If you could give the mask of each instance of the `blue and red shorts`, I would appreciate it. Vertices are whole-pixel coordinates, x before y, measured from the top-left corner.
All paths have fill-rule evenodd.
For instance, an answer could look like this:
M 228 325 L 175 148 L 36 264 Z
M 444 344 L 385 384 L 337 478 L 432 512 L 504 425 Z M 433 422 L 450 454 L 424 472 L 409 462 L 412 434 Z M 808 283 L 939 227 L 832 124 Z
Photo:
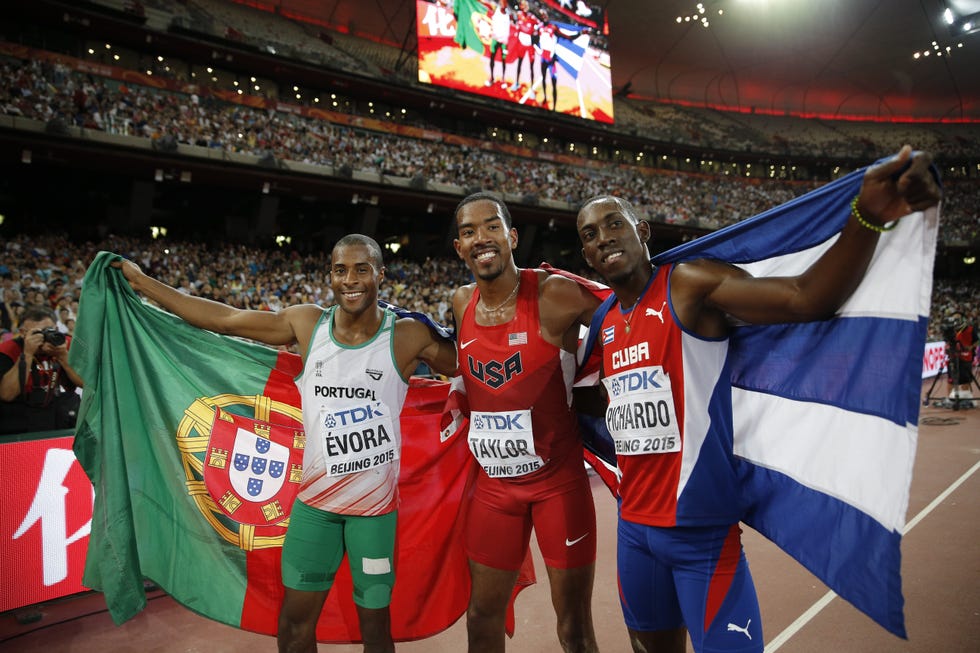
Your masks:
M 646 632 L 687 627 L 696 652 L 722 651 L 734 653 L 761 653 L 764 647 L 758 599 L 741 544 L 739 526 L 679 527 L 664 528 L 633 523 L 620 518 L 618 529 L 618 576 L 622 608 L 628 629 Z

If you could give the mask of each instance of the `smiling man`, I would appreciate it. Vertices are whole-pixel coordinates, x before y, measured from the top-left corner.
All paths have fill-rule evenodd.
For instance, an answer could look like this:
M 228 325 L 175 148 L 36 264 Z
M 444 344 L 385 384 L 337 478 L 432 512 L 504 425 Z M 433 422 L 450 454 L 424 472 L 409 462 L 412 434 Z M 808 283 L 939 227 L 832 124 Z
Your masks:
M 354 584 L 354 598 L 366 653 L 393 652 L 389 607 L 394 579 L 394 554 L 401 438 L 399 416 L 408 388 L 408 379 L 421 360 L 443 374 L 453 374 L 456 367 L 455 347 L 416 319 L 400 318 L 378 305 L 378 291 L 384 275 L 381 249 L 372 238 L 354 233 L 338 241 L 331 254 L 330 283 L 338 304 L 327 309 L 311 304 L 294 305 L 277 312 L 238 309 L 207 299 L 187 295 L 148 276 L 130 261 L 114 262 L 133 288 L 196 327 L 278 346 L 298 343 L 305 364 L 297 383 L 302 400 L 306 444 L 299 493 L 293 507 L 282 553 L 283 583 L 286 589 L 279 622 L 278 642 L 280 652 L 316 652 L 315 626 L 342 559 L 347 552 Z M 355 413 L 360 416 L 357 432 L 345 427 Z M 344 444 L 356 437 L 357 447 Z
M 587 324 L 600 301 L 572 280 L 535 269 L 518 269 L 512 255 L 518 240 L 507 205 L 489 193 L 475 193 L 457 205 L 455 250 L 476 278 L 475 283 L 459 288 L 452 299 L 459 344 L 459 361 L 470 411 L 469 446 L 480 467 L 466 526 L 466 538 L 473 588 L 467 618 L 470 653 L 504 651 L 506 608 L 526 554 L 533 525 L 547 567 L 558 624 L 558 638 L 565 652 L 591 652 L 597 649 L 590 609 L 596 549 L 596 522 L 591 490 L 582 462 L 582 444 L 571 399 L 579 324 Z
M 794 277 L 756 277 L 723 261 L 699 259 L 657 268 L 651 265 L 647 244 L 652 232 L 627 201 L 607 195 L 588 200 L 578 213 L 577 226 L 586 262 L 610 284 L 617 299 L 601 322 L 602 375 L 609 402 L 605 421 L 615 444 L 621 478 L 617 560 L 621 603 L 634 652 L 683 653 L 689 631 L 695 651 L 762 652 L 763 637 L 757 596 L 740 541 L 739 460 L 734 454 L 732 402 L 728 351 L 731 322 L 765 324 L 829 319 L 857 288 L 871 260 L 880 234 L 891 229 L 900 217 L 935 205 L 942 194 L 929 171 L 931 156 L 904 148 L 896 157 L 867 169 L 849 221 L 834 244 L 804 272 Z

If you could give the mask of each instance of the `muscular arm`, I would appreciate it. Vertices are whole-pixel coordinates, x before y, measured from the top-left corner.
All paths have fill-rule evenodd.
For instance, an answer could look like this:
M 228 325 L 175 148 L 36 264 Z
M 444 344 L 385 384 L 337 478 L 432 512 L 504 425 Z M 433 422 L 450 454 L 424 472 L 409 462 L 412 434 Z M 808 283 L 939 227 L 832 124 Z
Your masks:
M 722 262 L 702 260 L 678 265 L 672 276 L 671 297 L 676 312 L 684 325 L 702 335 L 719 336 L 724 334 L 723 315 L 728 314 L 742 321 L 754 323 L 797 322 L 828 318 L 849 298 L 862 279 L 872 258 L 879 234 L 863 226 L 852 216 L 835 243 L 803 273 L 794 277 L 756 278 L 733 266 Z M 859 210 L 867 221 L 882 224 L 896 220 L 909 213 L 925 209 L 936 204 L 940 197 L 940 192 L 928 169 L 932 158 L 922 153 L 914 158 L 909 168 L 897 180 L 892 178 L 911 158 L 911 150 L 907 145 L 896 157 L 868 170 L 862 184 L 858 205 Z
M 247 338 L 276 346 L 290 344 L 298 339 L 291 319 L 297 311 L 288 308 L 276 313 L 264 311 L 238 309 L 218 302 L 185 294 L 145 274 L 131 261 L 118 261 L 111 265 L 122 270 L 123 274 L 134 290 L 143 294 L 163 307 L 194 326 L 220 333 Z M 291 307 L 298 310 L 303 307 Z
M 408 377 L 417 365 L 418 360 L 424 361 L 434 370 L 441 374 L 448 376 L 455 374 L 457 366 L 456 347 L 454 342 L 439 336 L 423 323 L 410 318 L 399 319 L 395 328 L 396 340 L 395 346 L 396 359 L 404 377 Z
M 601 301 L 586 289 L 574 281 L 565 277 L 539 272 L 539 308 L 542 336 L 548 341 L 569 351 L 574 352 L 577 346 L 580 325 L 588 326 L 596 309 Z

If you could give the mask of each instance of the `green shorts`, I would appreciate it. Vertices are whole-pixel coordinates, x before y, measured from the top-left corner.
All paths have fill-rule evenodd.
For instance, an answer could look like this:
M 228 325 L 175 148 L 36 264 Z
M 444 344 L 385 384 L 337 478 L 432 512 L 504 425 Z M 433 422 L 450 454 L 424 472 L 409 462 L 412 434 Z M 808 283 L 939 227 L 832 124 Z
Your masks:
M 282 581 L 287 588 L 305 591 L 328 591 L 332 585 L 345 551 L 347 552 L 353 581 L 353 597 L 356 604 L 364 608 L 379 609 L 389 606 L 394 582 L 394 547 L 397 517 L 397 511 L 377 516 L 355 516 L 338 514 L 313 508 L 296 499 L 293 506 L 282 552 Z

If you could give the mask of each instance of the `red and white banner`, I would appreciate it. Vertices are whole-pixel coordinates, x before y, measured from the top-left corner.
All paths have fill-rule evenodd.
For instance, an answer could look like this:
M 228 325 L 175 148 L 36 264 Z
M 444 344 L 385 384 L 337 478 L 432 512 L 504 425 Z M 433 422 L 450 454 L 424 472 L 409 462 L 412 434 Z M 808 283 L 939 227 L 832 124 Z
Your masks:
M 72 453 L 72 437 L 54 438 L 0 444 L 0 476 L 4 484 L 4 497 L 0 507 L 0 612 L 87 590 L 81 583 L 91 526 L 94 489 Z
M 947 358 L 945 350 L 945 343 L 942 341 L 926 343 L 923 359 L 922 378 L 928 378 L 944 372 L 946 368 Z

